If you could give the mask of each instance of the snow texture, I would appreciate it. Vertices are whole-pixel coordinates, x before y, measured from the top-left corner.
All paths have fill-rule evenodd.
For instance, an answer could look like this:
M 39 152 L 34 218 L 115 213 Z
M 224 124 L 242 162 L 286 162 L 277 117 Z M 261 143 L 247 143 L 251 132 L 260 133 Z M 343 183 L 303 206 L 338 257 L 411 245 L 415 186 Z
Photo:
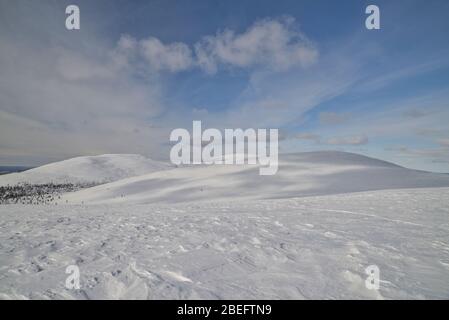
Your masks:
M 257 166 L 199 166 L 178 168 L 149 173 L 63 195 L 69 204 L 47 205 L 0 205 L 0 299 L 370 299 L 449 299 L 449 176 L 410 170 L 385 162 L 357 155 L 338 152 L 318 152 L 281 156 L 278 176 L 259 176 Z M 110 160 L 99 167 L 68 171 L 61 166 L 57 177 L 80 177 L 82 172 L 92 172 L 93 178 L 116 177 L 108 163 L 123 164 L 121 156 L 105 156 Z M 65 288 L 66 267 L 75 264 L 80 268 L 81 289 L 77 290 Z M 365 286 L 366 268 L 371 265 L 379 266 L 380 273 L 380 290 L 370 290 Z M 54 179 L 56 170 L 51 170 L 48 177 L 38 168 L 32 179 Z M 86 163 L 80 157 L 76 163 Z

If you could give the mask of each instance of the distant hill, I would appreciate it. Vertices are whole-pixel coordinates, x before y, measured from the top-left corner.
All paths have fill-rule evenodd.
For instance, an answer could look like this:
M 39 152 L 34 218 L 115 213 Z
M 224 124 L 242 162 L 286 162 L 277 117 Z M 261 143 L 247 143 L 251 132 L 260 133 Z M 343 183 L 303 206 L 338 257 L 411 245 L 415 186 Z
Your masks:
M 62 161 L 49 164 L 22 172 L 18 172 L 5 174 L 0 177 L 0 186 L 12 185 L 16 185 L 20 183 L 37 184 L 54 183 L 58 184 L 65 183 L 103 183 L 115 181 L 121 179 L 167 169 L 172 167 L 170 165 L 144 157 L 144 156 L 132 154 L 104 154 L 106 155 L 78 157 Z M 12 168 L 21 168 L 19 167 L 9 167 Z

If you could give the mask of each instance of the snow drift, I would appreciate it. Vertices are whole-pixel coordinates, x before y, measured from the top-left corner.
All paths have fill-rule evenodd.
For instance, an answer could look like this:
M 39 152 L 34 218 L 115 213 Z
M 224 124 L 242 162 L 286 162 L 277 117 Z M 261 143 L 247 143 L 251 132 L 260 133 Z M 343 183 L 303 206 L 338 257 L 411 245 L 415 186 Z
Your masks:
M 36 184 L 57 183 L 55 184 L 68 183 L 76 184 L 95 183 L 105 183 L 129 177 L 145 174 L 170 168 L 168 164 L 152 160 L 140 155 L 130 154 L 107 154 L 96 156 L 84 156 L 53 163 L 18 173 L 7 174 L 0 177 L 0 186 L 12 185 L 16 185 L 20 183 Z
M 145 203 L 164 203 L 245 199 L 276 199 L 374 190 L 412 188 L 443 187 L 449 186 L 449 175 L 439 174 L 407 169 L 391 163 L 351 153 L 328 151 L 280 155 L 278 174 L 271 176 L 259 176 L 259 165 L 232 165 L 190 166 L 155 172 L 137 177 L 129 178 L 67 194 L 64 199 L 71 203 L 97 203 L 120 202 Z

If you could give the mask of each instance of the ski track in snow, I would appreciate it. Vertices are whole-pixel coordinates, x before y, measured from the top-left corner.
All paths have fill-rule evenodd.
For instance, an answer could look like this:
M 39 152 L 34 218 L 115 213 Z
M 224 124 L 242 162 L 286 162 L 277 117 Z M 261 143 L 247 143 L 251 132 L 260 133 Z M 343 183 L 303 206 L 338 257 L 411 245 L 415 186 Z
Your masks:
M 449 299 L 449 188 L 418 189 L 377 191 L 299 198 L 255 201 L 222 201 L 168 205 L 150 205 L 128 204 L 33 206 L 11 205 L 0 206 L 0 298 L 47 299 L 313 299 L 423 299 L 428 298 Z M 380 269 L 381 286 L 379 291 L 365 289 L 365 267 L 376 264 Z M 81 290 L 65 289 L 66 267 L 72 264 L 79 265 L 81 276 Z

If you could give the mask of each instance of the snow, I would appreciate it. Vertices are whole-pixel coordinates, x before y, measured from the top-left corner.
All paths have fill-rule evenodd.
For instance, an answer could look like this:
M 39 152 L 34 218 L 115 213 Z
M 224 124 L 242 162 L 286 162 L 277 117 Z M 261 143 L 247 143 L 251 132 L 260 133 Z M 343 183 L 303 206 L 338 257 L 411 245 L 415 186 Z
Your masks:
M 154 204 L 150 205 L 128 204 L 33 206 L 10 205 L 0 206 L 0 298 L 51 299 L 341 299 L 449 299 L 449 211 L 449 188 L 427 188 L 377 191 L 297 198 L 251 201 L 219 201 L 172 205 Z M 80 266 L 81 290 L 65 289 L 65 268 L 72 263 Z M 367 276 L 364 270 L 370 265 L 377 265 L 380 270 L 380 291 L 366 289 L 364 284 Z
M 431 173 L 407 169 L 387 162 L 355 154 L 340 152 L 312 152 L 284 155 L 280 155 L 278 174 L 271 176 L 259 176 L 258 165 L 203 165 L 187 166 L 148 174 L 101 185 L 69 194 L 63 199 L 71 203 L 167 203 L 237 199 L 244 200 L 289 198 L 293 197 L 377 190 L 406 188 L 449 187 L 449 175 Z
M 78 157 L 58 162 L 53 163 L 18 173 L 13 173 L 0 176 L 0 186 L 12 185 L 16 185 L 20 183 L 37 184 L 56 183 L 54 184 L 70 183 L 74 184 L 101 183 L 108 182 L 170 168 L 173 167 L 162 162 L 152 160 L 140 155 L 130 154 L 104 154 L 106 155 Z
M 338 152 L 314 152 L 280 156 L 279 171 L 276 176 L 260 176 L 258 166 L 189 166 L 176 168 L 134 155 L 112 155 L 76 158 L 25 172 L 20 176 L 12 174 L 0 177 L 0 183 L 19 181 L 31 183 L 58 181 L 115 181 L 63 195 L 58 205 L 0 205 L 0 299 L 339 299 L 449 299 L 449 176 L 406 169 L 390 163 L 354 154 Z M 72 290 L 65 287 L 67 266 L 76 264 L 80 268 L 81 290 Z M 369 290 L 365 285 L 365 269 L 373 264 L 380 269 L 380 290 Z

